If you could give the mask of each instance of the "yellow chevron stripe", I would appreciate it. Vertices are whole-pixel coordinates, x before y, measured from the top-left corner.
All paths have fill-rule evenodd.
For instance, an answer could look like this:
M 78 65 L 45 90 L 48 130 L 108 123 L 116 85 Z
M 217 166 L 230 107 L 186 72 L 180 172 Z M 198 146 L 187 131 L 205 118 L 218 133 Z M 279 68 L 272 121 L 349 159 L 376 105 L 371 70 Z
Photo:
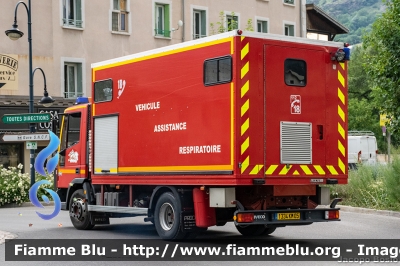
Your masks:
M 339 167 L 342 171 L 343 174 L 347 173 L 345 172 L 346 170 L 345 164 L 343 162 L 339 157 L 338 160 Z
M 244 57 L 248 54 L 249 50 L 249 43 L 247 43 L 243 49 L 241 51 L 241 59 L 242 61 Z
M 241 72 L 241 79 L 243 79 L 243 78 L 249 71 L 249 62 L 248 62 L 242 67 Z
M 342 89 L 338 88 L 338 96 L 342 103 L 345 104 L 345 96 L 341 90 Z
M 347 139 L 345 137 L 345 131 L 343 127 L 342 127 L 340 123 L 338 123 L 338 131 L 340 135 L 341 135 L 343 139 Z
M 250 160 L 249 155 L 242 164 L 241 167 L 241 171 L 242 175 L 243 173 L 247 168 L 249 166 L 249 162 Z
M 344 71 L 345 69 L 345 63 L 342 62 L 340 63 L 339 64 Z
M 312 175 L 313 174 L 311 170 L 310 170 L 308 166 L 304 165 L 300 165 L 300 166 L 302 169 L 306 174 L 307 175 Z
M 338 148 L 342 155 L 345 156 L 345 148 L 341 141 L 339 139 L 338 142 Z
M 285 165 L 283 168 L 282 168 L 279 174 L 280 175 L 286 175 L 289 171 L 291 169 L 292 165 L 289 165 L 288 169 Z
M 249 109 L 249 99 L 242 105 L 241 110 L 241 115 L 243 118 L 243 116 Z
M 250 173 L 252 175 L 258 174 L 260 171 L 261 169 L 262 171 L 263 165 L 256 165 L 252 170 Z
M 339 70 L 338 73 L 338 79 L 344 88 L 345 84 L 345 80 L 343 76 Z
M 343 122 L 345 122 L 345 114 L 343 110 L 340 106 L 339 104 L 338 106 L 338 113 Z
M 300 175 L 298 171 L 296 171 L 298 170 L 294 171 L 293 175 Z
M 329 170 L 332 175 L 338 175 L 338 173 L 335 168 L 335 167 L 331 165 L 327 165 L 328 170 Z
M 315 170 L 319 173 L 317 174 L 324 175 L 325 175 L 325 172 L 323 168 L 319 165 L 314 165 Z
M 266 175 L 270 175 L 275 171 L 278 166 L 279 165 L 270 165 L 272 166 L 268 167 L 267 171 L 265 173 Z
M 241 91 L 241 98 L 243 98 L 243 97 L 249 90 L 249 80 L 242 86 Z
M 244 36 L 241 36 L 241 41 L 242 41 L 246 38 Z
M 249 145 L 249 137 L 242 143 L 241 148 L 241 154 L 243 155 L 244 152 L 248 149 Z
M 242 137 L 244 133 L 248 130 L 249 126 L 249 118 L 242 124 L 241 129 L 241 135 Z

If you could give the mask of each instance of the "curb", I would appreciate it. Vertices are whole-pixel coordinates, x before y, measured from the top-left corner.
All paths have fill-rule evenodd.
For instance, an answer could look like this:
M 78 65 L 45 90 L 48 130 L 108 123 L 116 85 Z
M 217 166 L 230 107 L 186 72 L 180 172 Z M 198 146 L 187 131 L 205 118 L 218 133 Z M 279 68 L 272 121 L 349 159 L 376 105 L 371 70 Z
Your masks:
M 339 209 L 346 212 L 351 212 L 369 214 L 373 214 L 378 215 L 389 216 L 393 217 L 400 218 L 400 212 L 394 211 L 385 210 L 367 209 L 369 208 L 354 207 L 341 205 L 337 205 L 337 208 L 341 208 Z
M 20 204 L 15 203 L 11 203 L 3 205 L 0 206 L 0 210 L 2 208 L 9 208 L 26 207 L 34 207 L 33 203 L 29 202 L 25 202 Z M 54 202 L 52 201 L 50 201 L 47 205 L 46 203 L 43 205 L 48 206 L 54 206 Z M 43 203 L 42 201 L 41 203 Z
M 17 236 L 11 233 L 3 231 L 0 231 L 0 245 L 4 243 L 6 239 L 13 239 L 17 238 Z

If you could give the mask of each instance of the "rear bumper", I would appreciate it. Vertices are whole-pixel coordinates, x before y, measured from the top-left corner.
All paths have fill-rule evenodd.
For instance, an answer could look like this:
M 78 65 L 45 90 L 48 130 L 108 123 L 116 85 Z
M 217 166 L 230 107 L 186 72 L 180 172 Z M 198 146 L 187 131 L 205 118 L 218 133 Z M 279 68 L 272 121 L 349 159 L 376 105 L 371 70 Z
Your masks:
M 336 218 L 326 218 L 328 212 L 332 213 L 332 211 L 339 213 L 340 208 L 319 208 L 317 209 L 304 209 L 266 210 L 239 210 L 235 211 L 234 216 L 234 221 L 235 225 L 255 225 L 260 224 L 278 226 L 301 225 L 307 225 L 316 222 L 323 222 L 340 221 L 338 214 Z M 254 214 L 253 221 L 249 222 L 239 222 L 239 216 L 245 214 L 250 218 Z

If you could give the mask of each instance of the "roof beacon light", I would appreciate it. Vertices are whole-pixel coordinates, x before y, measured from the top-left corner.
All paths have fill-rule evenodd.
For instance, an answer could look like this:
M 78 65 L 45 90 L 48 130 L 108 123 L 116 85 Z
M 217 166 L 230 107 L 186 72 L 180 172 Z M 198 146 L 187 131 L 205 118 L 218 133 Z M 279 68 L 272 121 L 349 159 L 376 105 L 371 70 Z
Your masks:
M 339 62 L 344 62 L 345 60 L 346 54 L 344 50 L 345 49 L 338 49 L 332 57 L 332 60 L 335 60 Z
M 77 97 L 75 104 L 76 105 L 80 104 L 84 104 L 89 103 L 88 97 Z
M 345 59 L 343 60 L 348 61 L 350 60 L 350 51 L 351 51 L 349 47 L 344 47 L 343 50 L 345 53 Z

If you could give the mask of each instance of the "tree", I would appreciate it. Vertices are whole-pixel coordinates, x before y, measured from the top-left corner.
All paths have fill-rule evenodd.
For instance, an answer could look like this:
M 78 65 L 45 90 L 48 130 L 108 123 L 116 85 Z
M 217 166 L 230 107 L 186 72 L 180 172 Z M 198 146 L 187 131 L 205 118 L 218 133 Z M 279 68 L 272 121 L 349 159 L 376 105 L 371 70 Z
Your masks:
M 386 4 L 387 8 L 380 18 L 375 21 L 372 26 L 372 31 L 364 36 L 364 46 L 368 51 L 364 54 L 365 60 L 364 66 L 372 84 L 373 89 L 372 94 L 376 101 L 378 107 L 382 113 L 388 114 L 391 118 L 391 122 L 388 126 L 392 134 L 400 131 L 400 44 L 400 0 L 383 0 Z
M 372 86 L 371 88 L 369 77 L 366 72 L 363 65 L 366 64 L 364 55 L 365 51 L 361 45 L 356 45 L 351 50 L 351 59 L 348 64 L 348 80 L 349 94 L 349 98 L 356 98 L 360 100 L 363 99 L 370 100 L 371 98 Z

